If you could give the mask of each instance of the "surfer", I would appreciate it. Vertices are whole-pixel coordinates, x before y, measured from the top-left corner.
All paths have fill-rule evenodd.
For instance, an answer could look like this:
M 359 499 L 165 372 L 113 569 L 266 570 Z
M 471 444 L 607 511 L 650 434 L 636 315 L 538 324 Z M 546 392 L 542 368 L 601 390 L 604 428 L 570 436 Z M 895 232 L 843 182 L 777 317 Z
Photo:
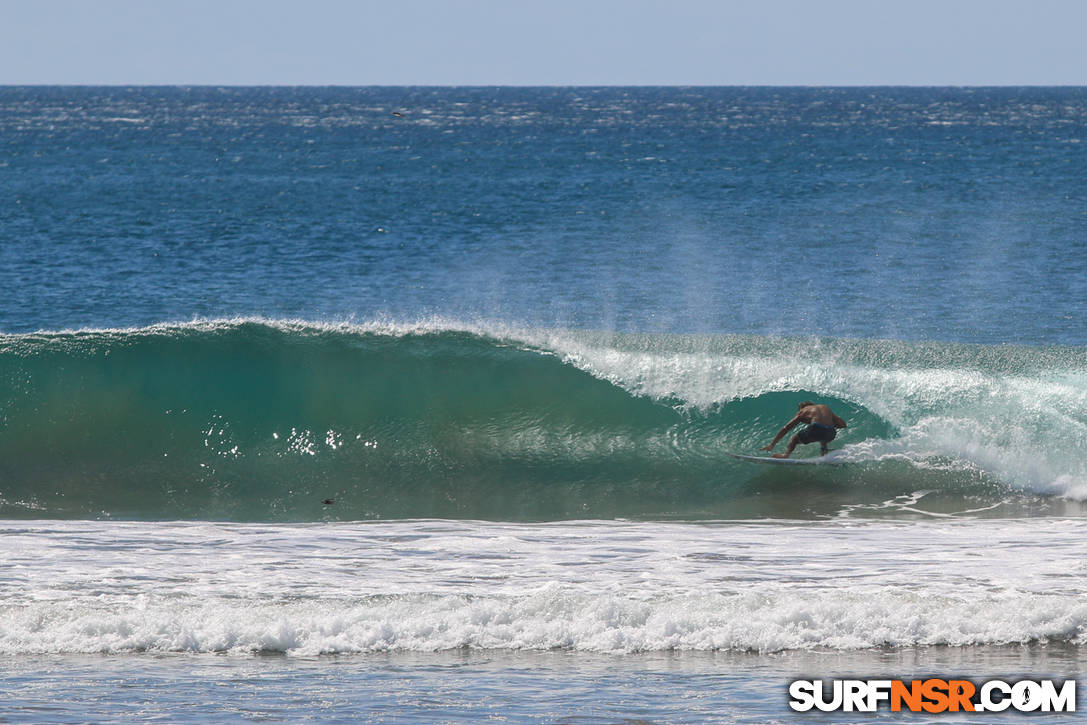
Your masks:
M 827 444 L 835 438 L 837 430 L 846 428 L 847 424 L 843 419 L 834 414 L 828 406 L 807 401 L 799 403 L 797 415 L 780 429 L 771 444 L 760 449 L 769 452 L 793 428 L 802 422 L 807 426 L 793 436 L 788 443 L 785 453 L 773 454 L 774 458 L 788 458 L 798 444 L 809 444 L 818 441 L 821 445 L 821 455 L 826 455 L 828 451 Z

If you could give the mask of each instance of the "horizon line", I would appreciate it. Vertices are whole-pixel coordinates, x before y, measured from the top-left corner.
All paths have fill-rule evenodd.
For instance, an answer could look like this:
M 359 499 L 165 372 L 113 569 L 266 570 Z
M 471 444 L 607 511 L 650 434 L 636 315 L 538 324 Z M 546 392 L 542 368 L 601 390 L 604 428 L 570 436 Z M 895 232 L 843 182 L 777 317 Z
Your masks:
M 544 84 L 522 83 L 358 83 L 212 83 L 208 82 L 186 83 L 130 83 L 118 82 L 84 83 L 0 82 L 0 88 L 527 88 L 795 88 L 799 89 L 836 88 L 947 88 L 972 89 L 995 88 L 1087 88 L 1087 83 L 1001 83 L 997 84 L 987 83 L 934 83 L 834 83 L 816 84 L 794 83 L 737 83 L 715 84 L 686 83 L 640 84 L 548 83 Z

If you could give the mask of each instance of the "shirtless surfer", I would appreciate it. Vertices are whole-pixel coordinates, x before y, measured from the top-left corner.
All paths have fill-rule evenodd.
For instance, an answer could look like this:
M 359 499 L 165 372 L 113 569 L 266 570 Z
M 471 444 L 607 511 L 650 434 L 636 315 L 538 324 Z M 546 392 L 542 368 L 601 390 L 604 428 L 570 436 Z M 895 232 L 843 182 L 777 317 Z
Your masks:
M 770 451 L 786 434 L 800 422 L 808 425 L 792 437 L 788 443 L 785 453 L 773 454 L 774 458 L 788 458 L 798 444 L 809 444 L 818 441 L 821 445 L 821 455 L 826 455 L 828 451 L 827 444 L 836 437 L 837 429 L 847 428 L 847 423 L 832 412 L 828 406 L 805 401 L 799 404 L 796 416 L 780 429 L 771 444 L 759 450 Z

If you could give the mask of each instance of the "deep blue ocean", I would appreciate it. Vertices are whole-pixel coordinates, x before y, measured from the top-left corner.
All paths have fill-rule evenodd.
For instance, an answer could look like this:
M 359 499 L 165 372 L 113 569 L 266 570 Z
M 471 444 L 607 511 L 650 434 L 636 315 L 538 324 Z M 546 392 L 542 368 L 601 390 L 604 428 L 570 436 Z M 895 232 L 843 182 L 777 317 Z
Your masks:
M 422 88 L 0 87 L 0 654 L 0 719 L 16 722 L 322 720 L 389 722 L 788 722 L 787 680 L 809 675 L 1076 676 L 1087 658 L 1087 88 Z M 762 466 L 729 457 L 767 445 L 804 399 L 827 404 L 850 423 L 832 444 L 831 465 Z
M 3 189 L 0 329 L 8 333 L 88 327 L 115 327 L 244 315 L 326 321 L 417 320 L 426 316 L 637 332 L 723 333 L 1084 345 L 1085 244 L 1087 90 L 1073 88 L 6 88 L 0 90 Z

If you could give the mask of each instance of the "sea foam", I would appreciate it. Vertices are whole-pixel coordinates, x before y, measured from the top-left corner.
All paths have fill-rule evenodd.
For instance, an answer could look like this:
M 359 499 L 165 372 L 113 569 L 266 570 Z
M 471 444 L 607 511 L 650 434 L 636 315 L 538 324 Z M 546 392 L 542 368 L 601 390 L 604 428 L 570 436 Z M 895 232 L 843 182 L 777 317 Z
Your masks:
M 925 522 L 724 522 L 697 524 L 588 521 L 540 525 L 439 521 L 291 525 L 65 522 L 2 527 L 12 573 L 0 586 L 0 652 L 8 654 L 147 651 L 317 654 L 461 649 L 620 652 L 669 651 L 763 651 L 997 644 L 1056 641 L 1084 644 L 1087 631 L 1083 545 L 1087 520 L 968 520 Z

